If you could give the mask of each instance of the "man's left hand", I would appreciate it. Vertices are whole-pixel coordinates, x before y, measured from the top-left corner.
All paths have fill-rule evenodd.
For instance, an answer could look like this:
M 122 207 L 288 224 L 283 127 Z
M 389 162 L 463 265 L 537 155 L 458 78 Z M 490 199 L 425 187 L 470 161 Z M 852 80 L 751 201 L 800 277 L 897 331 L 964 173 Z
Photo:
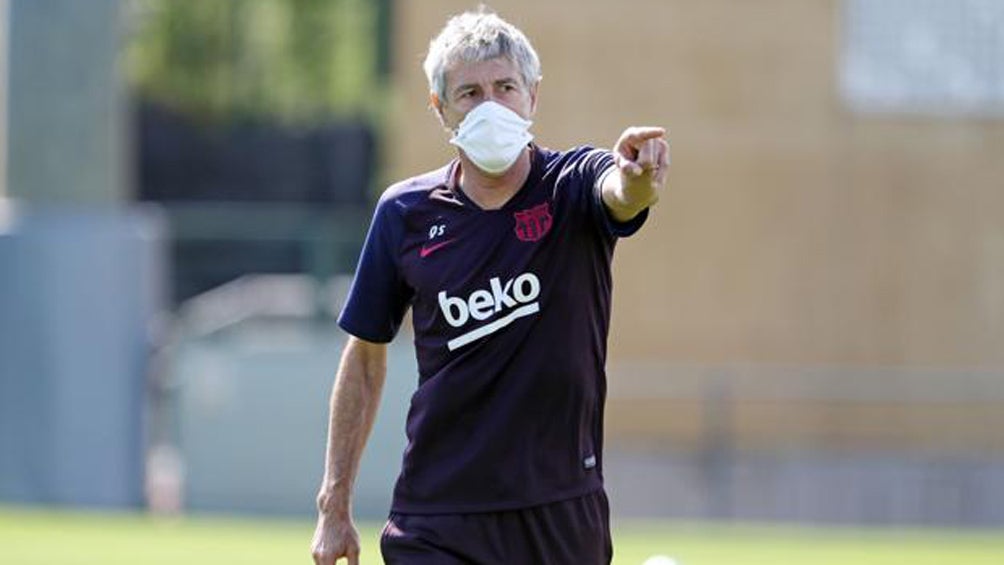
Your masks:
M 669 147 L 666 137 L 666 129 L 659 127 L 629 127 L 621 135 L 613 149 L 615 162 L 620 174 L 607 176 L 602 187 L 603 200 L 615 219 L 619 221 L 629 221 L 642 210 L 654 204 L 658 199 L 659 193 L 665 185 L 669 167 Z

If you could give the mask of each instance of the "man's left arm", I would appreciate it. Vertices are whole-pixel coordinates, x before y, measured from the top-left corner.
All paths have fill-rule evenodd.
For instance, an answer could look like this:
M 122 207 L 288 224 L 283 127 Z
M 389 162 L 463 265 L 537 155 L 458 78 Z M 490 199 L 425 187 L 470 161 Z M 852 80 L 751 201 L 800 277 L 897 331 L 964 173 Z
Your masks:
M 669 147 L 665 138 L 666 130 L 658 127 L 630 127 L 623 132 L 613 148 L 615 169 L 604 176 L 601 181 L 601 197 L 612 218 L 618 222 L 627 222 L 644 210 L 657 202 L 661 191 L 665 185 L 669 167 Z

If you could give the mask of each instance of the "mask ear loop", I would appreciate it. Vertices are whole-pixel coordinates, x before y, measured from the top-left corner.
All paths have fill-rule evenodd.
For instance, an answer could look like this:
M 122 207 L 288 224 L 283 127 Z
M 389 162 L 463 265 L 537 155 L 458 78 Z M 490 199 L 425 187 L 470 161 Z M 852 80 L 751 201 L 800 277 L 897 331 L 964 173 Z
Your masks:
M 433 112 L 440 123 L 443 129 L 452 135 L 455 135 L 454 131 L 449 128 L 446 123 L 442 108 L 443 104 L 438 94 L 434 91 L 430 91 L 429 96 L 429 109 Z
M 481 107 L 485 102 L 471 109 L 457 125 L 453 130 L 449 130 L 452 136 L 450 140 L 455 139 L 459 136 L 461 129 L 468 120 L 477 109 Z

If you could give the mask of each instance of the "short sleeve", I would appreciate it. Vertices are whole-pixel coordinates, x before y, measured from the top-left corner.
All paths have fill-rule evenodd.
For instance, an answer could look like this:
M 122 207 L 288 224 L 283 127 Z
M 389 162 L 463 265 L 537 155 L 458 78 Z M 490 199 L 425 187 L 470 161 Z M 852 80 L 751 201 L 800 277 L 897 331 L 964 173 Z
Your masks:
M 395 207 L 394 199 L 383 198 L 377 205 L 359 260 L 356 272 L 345 304 L 338 319 L 339 326 L 350 334 L 367 341 L 382 343 L 390 342 L 398 331 L 413 293 L 401 276 L 397 256 L 404 228 L 402 219 Z
M 605 235 L 615 238 L 631 236 L 640 229 L 647 219 L 649 210 L 647 208 L 627 222 L 619 222 L 614 219 L 603 200 L 601 187 L 603 179 L 609 174 L 616 174 L 617 171 L 612 153 L 608 150 L 598 149 L 589 149 L 582 157 L 577 164 L 576 168 L 582 181 L 590 196 L 587 200 L 587 205 L 594 222 Z

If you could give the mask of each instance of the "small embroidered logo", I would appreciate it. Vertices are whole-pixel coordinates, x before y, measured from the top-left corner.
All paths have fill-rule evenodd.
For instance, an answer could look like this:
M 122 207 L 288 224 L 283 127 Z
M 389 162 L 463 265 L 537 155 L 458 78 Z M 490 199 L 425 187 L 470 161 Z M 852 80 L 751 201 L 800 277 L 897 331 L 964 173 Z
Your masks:
M 516 222 L 514 230 L 519 240 L 528 242 L 537 241 L 544 237 L 549 231 L 553 223 L 553 219 L 550 213 L 548 201 L 523 211 L 514 212 L 514 217 Z
M 427 246 L 423 245 L 420 250 L 420 257 L 424 258 L 441 248 L 455 241 L 455 239 L 449 239 Z

